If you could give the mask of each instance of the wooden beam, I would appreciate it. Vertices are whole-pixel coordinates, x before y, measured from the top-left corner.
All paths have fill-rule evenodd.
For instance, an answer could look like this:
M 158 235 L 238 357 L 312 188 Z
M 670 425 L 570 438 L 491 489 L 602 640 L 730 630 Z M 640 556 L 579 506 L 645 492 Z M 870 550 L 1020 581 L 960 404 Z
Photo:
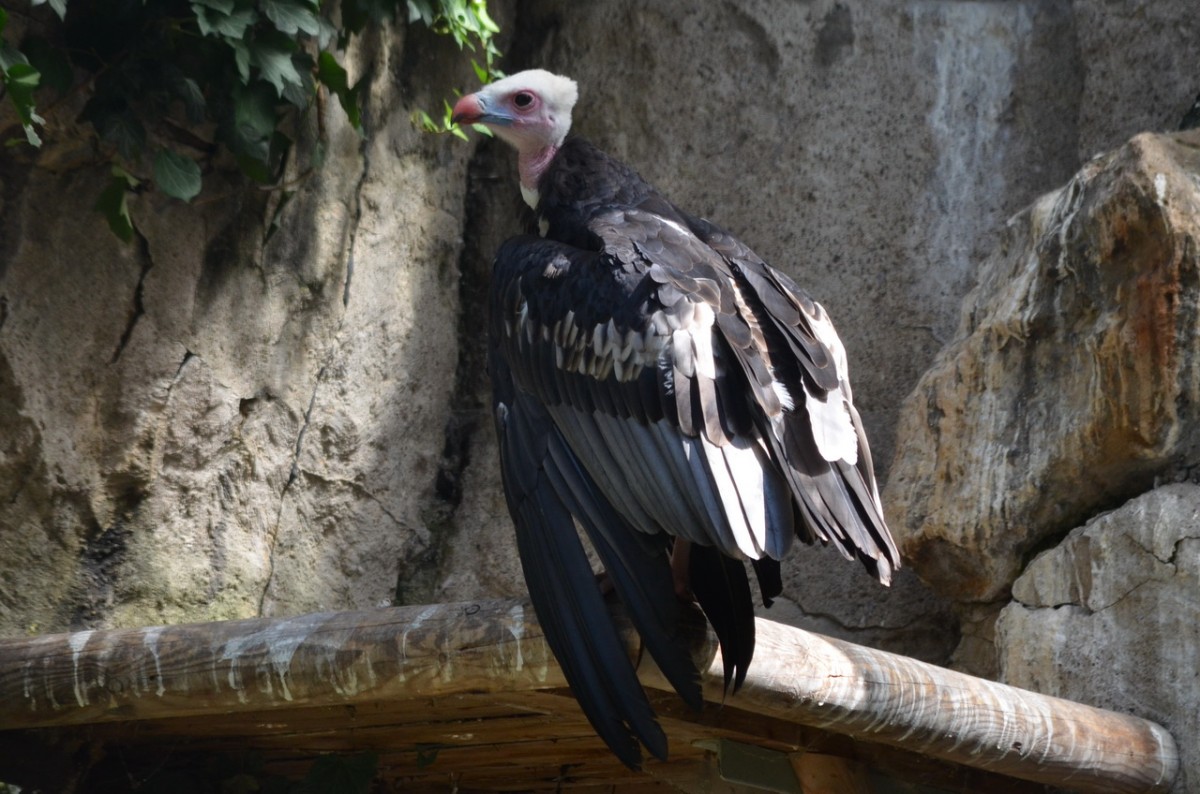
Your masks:
M 1176 743 L 1167 730 L 1150 721 L 985 680 L 894 654 L 876 650 L 758 619 L 756 652 L 743 688 L 727 702 L 737 708 L 869 741 L 900 747 L 919 754 L 1021 779 L 1082 792 L 1168 792 L 1180 766 Z M 722 666 L 718 655 L 706 674 L 706 700 L 721 702 Z M 669 688 L 657 671 L 642 680 L 657 688 Z
M 0 641 L 0 730 L 353 704 L 481 692 L 515 692 L 564 687 L 565 682 L 527 602 L 491 601 L 134 629 L 102 630 Z M 1163 728 L 1147 721 L 1006 686 L 759 619 L 758 648 L 744 688 L 727 702 L 739 709 L 900 748 L 958 764 L 1079 791 L 1114 792 L 1167 792 L 1179 765 L 1175 743 Z M 701 620 L 695 621 L 709 701 L 722 703 L 722 668 Z M 643 661 L 642 680 L 650 687 L 670 689 L 650 663 Z M 637 633 L 625 627 L 631 660 L 641 657 Z
M 157 627 L 88 631 L 0 641 L 0 729 L 79 724 L 363 702 L 469 692 L 519 691 L 567 685 L 526 602 L 489 601 L 485 602 L 311 614 L 287 618 L 254 619 Z M 629 633 L 631 658 L 636 652 L 637 636 Z

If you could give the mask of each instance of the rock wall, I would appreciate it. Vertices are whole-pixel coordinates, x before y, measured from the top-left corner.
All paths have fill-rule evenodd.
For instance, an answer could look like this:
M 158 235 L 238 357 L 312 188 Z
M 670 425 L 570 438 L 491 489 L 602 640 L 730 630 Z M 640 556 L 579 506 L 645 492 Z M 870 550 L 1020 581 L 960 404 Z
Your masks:
M 336 101 L 324 103 L 327 163 L 308 178 L 299 177 L 304 158 L 290 168 L 297 187 L 287 203 L 214 170 L 193 206 L 145 193 L 130 200 L 137 239 L 122 245 L 91 208 L 107 177 L 104 167 L 86 165 L 87 140 L 72 139 L 70 107 L 51 115 L 44 152 L 6 149 L 0 164 L 4 186 L 0 260 L 0 392 L 4 428 L 0 466 L 0 635 L 79 627 L 140 625 L 391 604 L 405 570 L 426 558 L 432 543 L 429 526 L 455 374 L 461 220 L 469 148 L 416 132 L 408 118 L 414 107 L 431 107 L 472 73 L 450 43 L 399 28 L 364 38 L 346 58 L 353 77 L 367 80 L 365 140 L 349 127 Z M 408 61 L 423 63 L 420 81 Z M 311 157 L 312 140 L 299 147 Z
M 134 200 L 135 244 L 118 244 L 90 208 L 105 175 L 52 145 L 32 163 L 18 149 L 0 151 L 0 637 L 72 627 L 145 624 L 522 593 L 523 588 L 498 483 L 481 356 L 488 258 L 519 222 L 513 159 L 492 141 L 473 147 L 413 131 L 408 114 L 474 82 L 453 44 L 402 26 L 364 39 L 348 57 L 353 76 L 369 79 L 365 141 L 348 130 L 335 103 L 326 104 L 327 164 L 284 206 L 214 172 L 199 203 L 184 207 L 147 194 Z M 581 82 L 578 129 L 633 164 L 682 205 L 730 228 L 811 290 L 830 310 L 848 347 L 857 394 L 885 480 L 901 402 L 956 328 L 958 307 L 1008 215 L 1068 178 L 1093 151 L 1114 147 L 1139 130 L 1170 127 L 1191 104 L 1197 48 L 1188 1 L 1145 4 L 1056 0 L 870 3 L 865 0 L 723 3 L 516 0 L 492 4 L 505 32 L 510 71 L 536 64 L 569 73 Z M 773 614 L 811 628 L 941 661 L 959 641 L 955 614 L 909 572 L 889 591 L 816 549 L 789 564 L 786 597 Z M 51 122 L 70 127 L 65 110 Z
M 520 6 L 513 69 L 536 64 L 575 75 L 582 87 L 575 128 L 629 162 L 680 204 L 735 231 L 769 261 L 789 272 L 828 308 L 848 348 L 856 394 L 884 480 L 893 453 L 901 403 L 940 348 L 954 338 L 962 298 L 974 284 L 981 261 L 1001 242 L 1005 219 L 1042 193 L 1063 184 L 1098 147 L 1115 147 L 1140 130 L 1174 126 L 1192 102 L 1192 57 L 1199 54 L 1187 3 L 1166 3 L 1145 14 L 1131 3 L 1045 2 L 851 2 L 645 3 L 611 0 L 572 5 L 532 0 Z M 957 616 L 906 572 L 889 592 L 849 570 L 828 549 L 803 550 L 785 568 L 785 600 L 769 614 L 803 627 L 941 661 L 958 642 Z M 503 507 L 494 490 L 494 444 L 487 433 L 473 440 L 466 493 L 455 519 L 461 541 L 449 549 L 452 573 L 440 591 L 448 599 L 496 586 L 497 567 L 472 567 L 475 556 L 514 564 L 509 545 L 485 519 Z M 496 202 L 497 185 L 513 178 L 513 159 L 501 149 L 485 145 L 480 158 L 486 195 Z M 516 213 L 493 204 L 481 212 L 490 231 Z M 904 441 L 902 454 L 920 450 Z M 1104 39 L 1120 34 L 1121 47 Z
M 1166 485 L 1142 495 L 1072 531 L 1060 545 L 1036 558 L 1013 585 L 1013 601 L 1002 610 L 996 629 L 1001 673 L 1007 683 L 1151 719 L 1167 727 L 1176 739 L 1184 762 L 1174 791 L 1193 791 L 1200 780 L 1200 755 L 1194 739 L 1200 735 L 1200 633 L 1195 629 L 1200 623 L 1200 487 L 1190 483 Z

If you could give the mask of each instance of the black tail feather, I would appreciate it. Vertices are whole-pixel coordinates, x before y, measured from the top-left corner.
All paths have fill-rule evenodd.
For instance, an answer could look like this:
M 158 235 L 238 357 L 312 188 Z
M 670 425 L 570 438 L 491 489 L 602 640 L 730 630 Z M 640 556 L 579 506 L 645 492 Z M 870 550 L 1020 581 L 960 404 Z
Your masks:
M 753 600 L 744 565 L 741 561 L 727 557 L 714 547 L 693 544 L 690 549 L 689 566 L 689 577 L 691 588 L 717 636 L 721 649 L 724 668 L 725 691 L 737 691 L 744 681 L 754 651 L 755 635 Z

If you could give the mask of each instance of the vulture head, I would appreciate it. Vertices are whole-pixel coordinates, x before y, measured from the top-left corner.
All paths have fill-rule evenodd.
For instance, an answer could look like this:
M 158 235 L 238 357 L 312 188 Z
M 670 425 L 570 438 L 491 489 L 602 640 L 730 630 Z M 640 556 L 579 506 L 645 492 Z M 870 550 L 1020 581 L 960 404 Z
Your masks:
M 453 123 L 482 124 L 518 151 L 521 182 L 527 201 L 535 194 L 538 178 L 562 144 L 571 126 L 572 111 L 578 96 L 576 81 L 539 69 L 519 73 L 489 84 L 477 92 L 461 97 L 452 110 Z

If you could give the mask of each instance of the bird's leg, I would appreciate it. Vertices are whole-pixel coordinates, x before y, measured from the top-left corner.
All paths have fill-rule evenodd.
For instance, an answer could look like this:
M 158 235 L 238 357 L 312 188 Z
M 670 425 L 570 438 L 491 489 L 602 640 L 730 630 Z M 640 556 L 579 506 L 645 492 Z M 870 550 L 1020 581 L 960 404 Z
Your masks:
M 690 585 L 689 567 L 691 542 L 680 538 L 675 538 L 672 547 L 670 558 L 675 593 L 680 600 L 691 602 L 695 600 Z

